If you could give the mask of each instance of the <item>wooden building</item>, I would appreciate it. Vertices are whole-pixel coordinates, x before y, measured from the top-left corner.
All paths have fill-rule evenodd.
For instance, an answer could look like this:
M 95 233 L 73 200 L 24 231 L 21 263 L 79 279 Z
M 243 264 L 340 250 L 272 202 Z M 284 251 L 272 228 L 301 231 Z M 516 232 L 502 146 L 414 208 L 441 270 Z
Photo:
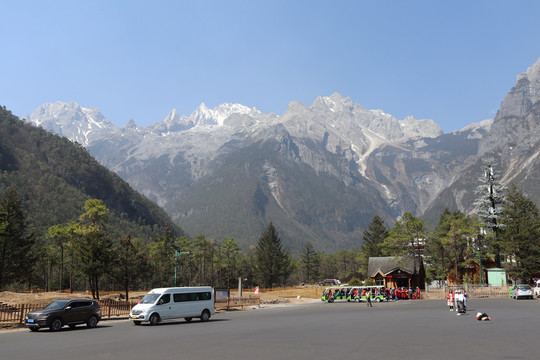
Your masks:
M 456 264 L 454 260 L 447 268 L 446 277 L 447 285 L 452 286 L 461 285 L 465 283 L 475 283 L 480 284 L 481 281 L 484 285 L 488 283 L 488 274 L 487 269 L 495 268 L 495 263 L 493 259 L 488 257 L 487 259 L 482 259 L 482 274 L 480 277 L 480 268 L 478 259 L 466 259 L 458 262 L 458 267 L 457 271 L 459 275 L 459 282 L 456 281 Z
M 400 257 L 370 257 L 368 264 L 368 277 L 375 280 L 376 285 L 384 285 L 388 288 L 415 288 L 418 286 L 421 290 L 425 289 L 425 270 L 422 257 L 418 256 L 415 261 L 414 257 L 410 256 L 404 256 Z

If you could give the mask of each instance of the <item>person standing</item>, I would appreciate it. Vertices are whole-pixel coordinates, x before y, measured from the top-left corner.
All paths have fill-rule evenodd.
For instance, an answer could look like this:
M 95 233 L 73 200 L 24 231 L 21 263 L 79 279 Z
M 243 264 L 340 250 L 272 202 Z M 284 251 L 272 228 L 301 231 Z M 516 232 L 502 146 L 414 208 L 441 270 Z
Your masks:
M 449 311 L 453 311 L 454 303 L 453 294 L 452 290 L 449 290 L 446 297 L 447 299 L 447 304 L 449 308 Z
M 369 288 L 366 292 L 366 297 L 367 305 L 368 307 L 372 307 L 371 298 L 371 294 L 372 294 Z
M 464 304 L 464 296 L 462 291 L 457 289 L 455 297 L 455 302 L 457 310 L 460 314 L 467 312 Z

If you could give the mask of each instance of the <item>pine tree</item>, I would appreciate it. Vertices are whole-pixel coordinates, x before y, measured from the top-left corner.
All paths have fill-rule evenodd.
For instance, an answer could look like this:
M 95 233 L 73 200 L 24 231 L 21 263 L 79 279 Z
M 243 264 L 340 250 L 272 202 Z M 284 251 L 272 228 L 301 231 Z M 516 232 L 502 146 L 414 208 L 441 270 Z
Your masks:
M 501 242 L 501 248 L 509 260 L 505 265 L 508 270 L 509 274 L 512 278 L 528 282 L 533 274 L 540 272 L 540 223 L 539 210 L 531 200 L 526 198 L 520 190 L 512 183 L 507 195 L 501 220 L 506 224 L 501 230 L 499 234 Z
M 175 250 L 180 249 L 184 246 L 190 245 L 190 241 L 183 241 L 182 245 L 177 244 L 178 241 L 173 236 L 171 231 L 166 227 L 160 235 L 149 244 L 149 254 L 152 272 L 152 279 L 150 283 L 152 287 L 157 287 L 174 286 L 174 275 L 175 269 L 178 270 L 176 266 Z M 185 281 L 183 274 L 183 263 L 187 261 L 190 263 L 192 262 L 191 258 L 187 259 L 185 257 L 181 263 L 181 271 L 182 284 L 190 283 Z M 192 275 L 191 270 L 196 267 L 196 263 L 188 267 L 190 271 L 189 278 L 191 281 Z
M 461 284 L 461 276 L 460 269 L 466 265 L 466 261 L 475 257 L 475 244 L 472 240 L 478 237 L 479 231 L 479 225 L 477 220 L 470 217 L 459 211 L 457 211 L 448 215 L 445 219 L 441 227 L 442 237 L 441 241 L 448 246 L 448 253 L 453 257 L 456 282 L 457 284 Z
M 144 253 L 139 249 L 137 247 L 129 234 L 124 238 L 119 240 L 118 245 L 113 250 L 115 267 L 114 268 L 116 277 L 120 282 L 124 288 L 126 300 L 129 300 L 129 288 L 136 282 L 147 267 L 147 259 Z
M 85 202 L 84 208 L 85 212 L 79 217 L 79 222 L 78 227 L 75 231 L 76 236 L 73 241 L 75 255 L 79 266 L 82 272 L 87 276 L 92 294 L 93 298 L 99 299 L 99 280 L 109 268 L 111 257 L 111 252 L 112 242 L 106 232 L 105 225 L 108 219 L 109 209 L 104 205 L 103 201 L 96 199 L 90 199 Z
M 305 282 L 316 282 L 319 276 L 320 266 L 320 259 L 318 254 L 314 249 L 310 241 L 306 242 L 300 255 L 301 266 L 303 277 Z
M 487 230 L 493 234 L 490 246 L 495 256 L 495 262 L 497 267 L 501 267 L 500 246 L 497 236 L 500 225 L 501 227 L 500 217 L 502 213 L 502 206 L 504 202 L 504 188 L 500 183 L 498 179 L 498 175 L 495 169 L 496 165 L 493 158 L 487 158 L 483 160 L 482 169 L 483 174 L 478 180 L 482 183 L 474 190 L 477 197 L 474 203 L 475 208 L 475 212 L 483 222 Z
M 0 199 L 0 291 L 6 285 L 14 281 L 26 281 L 30 277 L 33 260 L 33 255 L 32 248 L 35 243 L 35 237 L 33 233 L 29 231 L 26 220 L 26 216 L 22 209 L 21 201 L 17 199 L 17 193 L 15 188 L 10 188 L 6 192 Z
M 223 254 L 226 262 L 225 266 L 227 277 L 227 288 L 230 289 L 232 280 L 234 284 L 234 280 L 236 275 L 236 267 L 237 257 L 240 252 L 240 249 L 238 245 L 235 240 L 231 238 L 227 238 L 222 242 L 221 247 L 221 254 Z
M 69 241 L 73 239 L 74 235 L 73 230 L 76 222 L 71 222 L 64 225 L 60 224 L 50 227 L 47 232 L 47 238 L 54 240 L 55 244 L 58 248 L 60 252 L 59 287 L 60 291 L 63 291 L 64 276 L 65 262 L 64 264 L 65 257 L 66 247 Z
M 384 241 L 388 235 L 388 231 L 384 225 L 384 221 L 379 215 L 375 214 L 371 220 L 368 229 L 364 230 L 363 235 L 363 243 L 361 249 L 362 255 L 365 271 L 367 274 L 367 267 L 370 257 L 379 257 L 383 255 L 382 245 Z
M 430 264 L 431 266 L 427 269 L 429 277 L 433 280 L 437 280 L 442 285 L 443 280 L 446 278 L 446 269 L 453 258 L 447 241 L 446 236 L 450 230 L 450 222 L 452 215 L 447 206 L 440 215 L 439 222 L 434 232 L 429 235 L 426 240 L 426 253 L 429 257 Z
M 271 221 L 259 239 L 256 250 L 256 264 L 257 274 L 262 286 L 266 288 L 269 288 L 276 284 L 283 283 L 289 275 L 290 269 L 287 252 L 282 249 L 282 242 L 275 227 Z

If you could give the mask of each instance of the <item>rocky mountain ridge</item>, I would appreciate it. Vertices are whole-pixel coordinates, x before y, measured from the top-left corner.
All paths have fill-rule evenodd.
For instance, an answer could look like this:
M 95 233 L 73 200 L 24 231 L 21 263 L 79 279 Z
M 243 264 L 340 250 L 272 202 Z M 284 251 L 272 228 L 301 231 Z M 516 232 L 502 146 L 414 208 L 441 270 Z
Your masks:
M 220 239 L 226 236 L 235 237 L 244 247 L 251 243 L 267 221 L 279 219 L 286 243 L 297 243 L 310 239 L 324 250 L 355 245 L 374 212 L 379 213 L 390 224 L 406 210 L 421 215 L 427 212 L 438 217 L 439 199 L 457 183 L 477 180 L 463 180 L 472 173 L 480 157 L 487 153 L 508 152 L 510 161 L 504 163 L 504 171 L 517 179 L 538 159 L 538 85 L 539 63 L 518 77 L 517 84 L 505 99 L 496 117 L 447 134 L 432 120 L 417 120 L 412 117 L 399 120 L 381 110 L 370 110 L 337 93 L 316 99 L 311 106 L 292 101 L 283 115 L 269 114 L 238 104 L 223 104 L 211 110 L 202 103 L 190 116 L 181 116 L 173 109 L 163 121 L 147 127 L 138 127 L 133 120 L 120 128 L 111 123 L 95 108 L 84 108 L 75 103 L 45 104 L 27 117 L 28 121 L 81 143 L 102 163 L 125 179 L 136 189 L 158 203 L 188 232 L 205 234 Z M 453 205 L 447 198 L 446 204 L 465 211 L 471 211 L 469 190 L 461 189 L 452 193 Z M 335 193 L 335 199 L 324 197 Z M 337 194 L 349 194 L 345 199 Z

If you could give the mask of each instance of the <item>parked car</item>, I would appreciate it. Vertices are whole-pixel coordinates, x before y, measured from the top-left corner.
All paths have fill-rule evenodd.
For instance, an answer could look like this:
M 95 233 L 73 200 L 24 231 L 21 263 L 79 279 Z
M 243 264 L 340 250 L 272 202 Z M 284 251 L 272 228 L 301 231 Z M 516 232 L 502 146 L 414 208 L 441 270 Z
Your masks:
M 58 300 L 54 301 L 42 309 L 29 312 L 26 316 L 25 323 L 31 331 L 37 331 L 41 328 L 48 328 L 52 331 L 56 331 L 66 325 L 72 328 L 79 324 L 85 324 L 91 328 L 96 327 L 101 318 L 101 312 L 99 304 L 96 301 L 87 299 L 69 299 L 65 300 Z
M 512 297 L 513 299 L 526 298 L 533 299 L 533 292 L 530 285 L 526 284 L 522 284 L 515 286 L 512 293 Z

